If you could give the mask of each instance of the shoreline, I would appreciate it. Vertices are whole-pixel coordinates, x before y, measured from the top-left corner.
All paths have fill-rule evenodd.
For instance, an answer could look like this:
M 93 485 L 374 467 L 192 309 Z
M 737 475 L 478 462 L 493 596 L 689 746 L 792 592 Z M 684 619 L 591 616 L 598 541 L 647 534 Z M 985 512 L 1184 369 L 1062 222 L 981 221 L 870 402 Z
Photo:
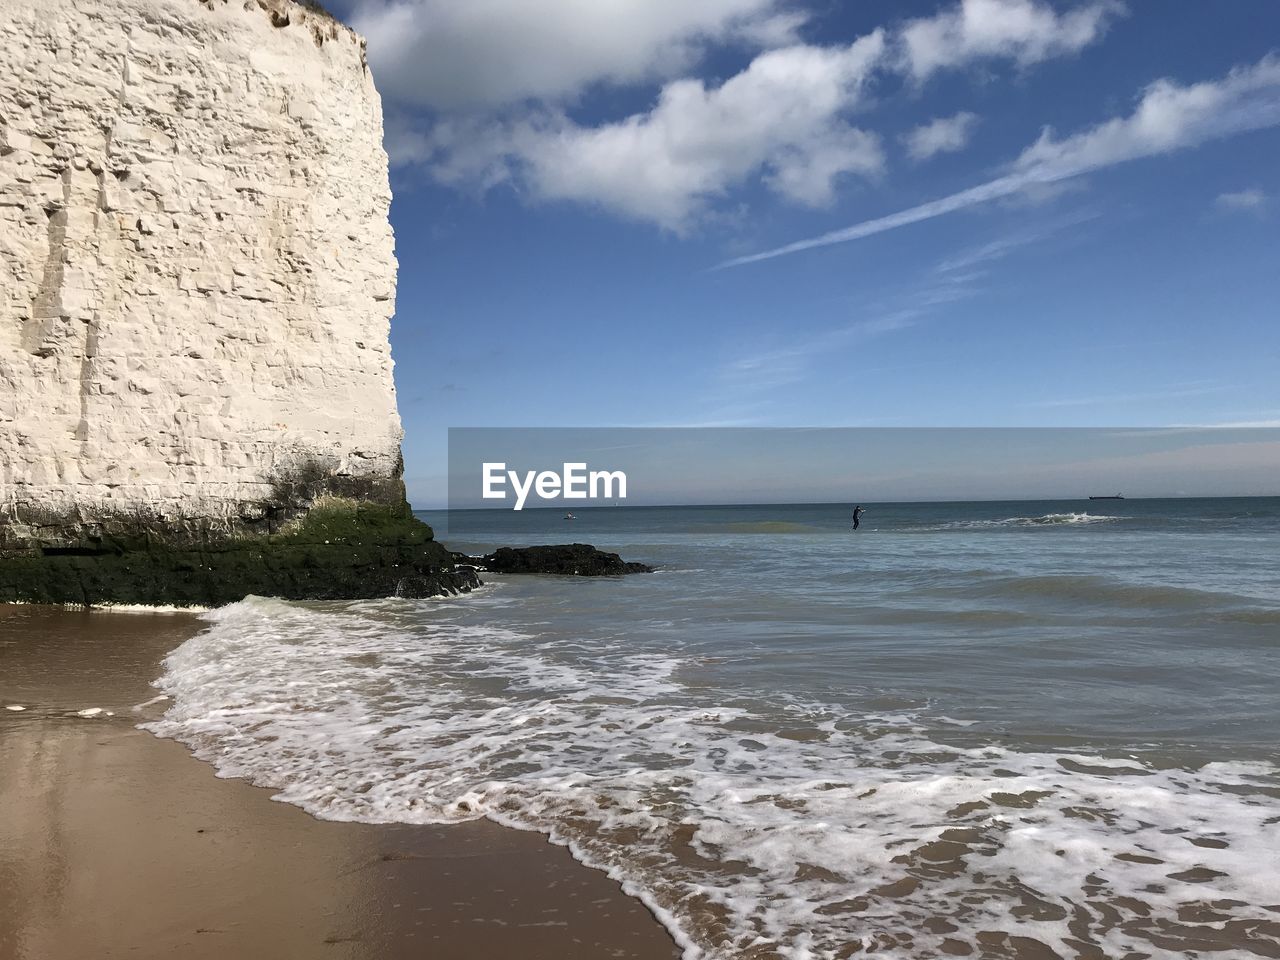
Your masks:
M 273 791 L 236 779 L 222 779 L 178 742 L 159 739 L 136 725 L 164 711 L 151 686 L 163 657 L 202 626 L 189 611 L 114 617 L 108 612 L 0 604 L 0 705 L 22 705 L 25 711 L 0 711 L 0 902 L 0 954 L 26 960 L 62 960 L 82 956 L 219 958 L 233 956 L 376 958 L 510 956 L 532 958 L 608 957 L 675 960 L 680 950 L 655 917 L 604 873 L 581 864 L 540 834 L 507 828 L 485 820 L 442 826 L 322 821 L 289 804 L 269 802 Z

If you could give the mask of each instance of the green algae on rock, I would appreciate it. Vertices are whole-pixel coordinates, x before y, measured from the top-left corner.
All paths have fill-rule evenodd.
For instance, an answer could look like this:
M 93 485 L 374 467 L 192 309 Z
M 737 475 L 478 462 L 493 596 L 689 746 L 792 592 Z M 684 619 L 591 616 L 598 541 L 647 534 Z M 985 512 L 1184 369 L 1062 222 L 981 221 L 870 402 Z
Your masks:
M 61 537 L 56 545 L 37 536 L 22 543 L 0 542 L 0 601 L 87 605 L 130 604 L 189 606 L 213 606 L 259 595 L 296 599 L 351 599 L 393 596 L 419 597 L 465 593 L 481 583 L 473 570 L 456 569 L 451 554 L 433 538 L 432 528 L 413 517 L 407 505 L 396 506 L 329 497 L 277 533 L 225 532 L 205 523 L 157 524 L 145 518 L 107 517 L 80 527 L 84 532 L 73 542 Z
M 216 605 L 256 594 L 318 599 L 453 593 L 478 583 L 473 572 L 460 571 L 406 504 L 388 324 L 395 312 L 396 269 L 381 105 L 366 63 L 364 41 L 308 0 L 41 0 L 8 5 L 0 24 L 0 328 L 0 600 L 90 604 Z

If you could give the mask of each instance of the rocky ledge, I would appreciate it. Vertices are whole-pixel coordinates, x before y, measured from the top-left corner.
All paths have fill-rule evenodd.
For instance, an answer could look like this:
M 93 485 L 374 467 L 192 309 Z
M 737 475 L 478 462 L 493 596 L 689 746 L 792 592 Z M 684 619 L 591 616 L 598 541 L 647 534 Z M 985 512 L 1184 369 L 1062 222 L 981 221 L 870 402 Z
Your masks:
M 103 516 L 74 524 L 63 518 L 45 528 L 31 522 L 22 526 L 20 539 L 14 539 L 14 527 L 0 527 L 0 601 L 85 605 L 217 606 L 255 595 L 297 600 L 324 600 L 446 596 L 469 592 L 482 584 L 479 573 L 558 575 L 596 577 L 652 572 L 652 568 L 584 543 L 500 548 L 480 558 L 451 551 L 435 540 L 431 528 L 413 516 L 408 506 L 331 496 L 320 498 L 304 515 L 267 529 L 230 531 L 207 522 L 165 523 L 139 516 Z
M 392 596 L 421 597 L 465 593 L 482 584 L 474 569 L 456 566 L 451 552 L 433 539 L 432 528 L 413 517 L 408 506 L 328 496 L 302 516 L 269 532 L 229 532 L 206 522 L 162 523 L 136 516 L 99 517 L 78 525 L 78 536 L 68 540 L 66 518 L 50 525 L 48 538 L 28 524 L 20 542 L 0 535 L 0 601 L 86 605 L 131 604 L 189 606 L 214 606 L 256 595 L 298 599 L 360 599 Z
M 460 566 L 468 566 L 483 572 L 510 574 L 549 574 L 579 576 L 615 576 L 624 574 L 653 572 L 653 568 L 642 563 L 623 561 L 618 554 L 602 551 L 589 544 L 570 544 L 534 546 L 518 548 L 504 547 L 482 557 L 472 557 L 459 553 L 452 554 L 453 561 Z

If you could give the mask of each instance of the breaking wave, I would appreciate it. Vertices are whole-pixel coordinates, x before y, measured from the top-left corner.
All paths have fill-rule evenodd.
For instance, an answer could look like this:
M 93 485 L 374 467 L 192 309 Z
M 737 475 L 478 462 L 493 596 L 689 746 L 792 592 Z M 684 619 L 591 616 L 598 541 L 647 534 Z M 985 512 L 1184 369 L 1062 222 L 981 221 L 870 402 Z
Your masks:
M 246 778 L 323 819 L 440 824 L 482 817 L 545 834 L 640 897 L 675 935 L 687 958 L 836 958 L 860 951 L 897 958 L 962 954 L 989 956 L 1119 956 L 1214 950 L 1221 956 L 1275 956 L 1279 945 L 1280 821 L 1280 779 L 1268 763 L 1230 762 L 1186 767 L 1140 755 L 1018 750 L 978 738 L 954 720 L 862 713 L 794 698 L 747 700 L 680 679 L 693 662 L 629 647 L 626 638 L 573 640 L 463 623 L 453 605 L 381 601 L 318 608 L 254 599 L 206 614 L 210 627 L 169 655 L 157 685 L 173 704 L 149 729 L 188 744 L 224 776 Z
M 1108 523 L 1129 519 L 1124 517 L 1107 515 L 1095 515 L 1084 512 L 1070 512 L 1068 513 L 1052 513 L 1031 517 L 1012 517 L 1000 519 L 985 519 L 952 521 L 942 525 L 938 529 L 971 529 L 989 527 L 1025 527 L 1054 526 Z

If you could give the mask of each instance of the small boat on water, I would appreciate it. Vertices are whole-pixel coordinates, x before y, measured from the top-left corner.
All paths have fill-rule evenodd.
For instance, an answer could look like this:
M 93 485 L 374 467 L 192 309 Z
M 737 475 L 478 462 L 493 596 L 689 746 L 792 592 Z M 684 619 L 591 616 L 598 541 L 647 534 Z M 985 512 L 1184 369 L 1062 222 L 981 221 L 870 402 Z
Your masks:
M 566 513 L 563 518 L 565 520 L 573 520 L 577 518 L 571 513 Z
M 1092 501 L 1099 500 L 1122 500 L 1126 498 L 1121 494 L 1118 493 L 1114 495 L 1092 495 L 1087 498 Z

